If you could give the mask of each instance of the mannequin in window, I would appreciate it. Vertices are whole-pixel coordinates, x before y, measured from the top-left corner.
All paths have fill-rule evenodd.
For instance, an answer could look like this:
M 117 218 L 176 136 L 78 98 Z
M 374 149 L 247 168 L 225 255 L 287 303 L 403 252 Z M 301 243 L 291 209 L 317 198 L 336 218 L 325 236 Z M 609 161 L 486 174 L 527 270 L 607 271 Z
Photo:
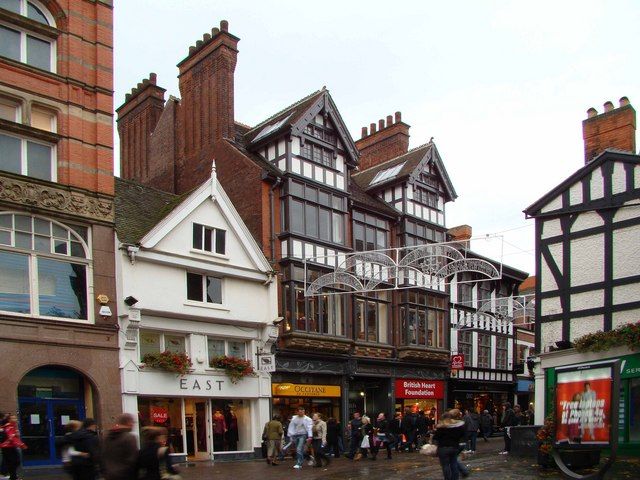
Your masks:
M 228 407 L 225 413 L 225 419 L 227 427 L 227 431 L 225 435 L 226 436 L 227 448 L 228 451 L 236 451 L 238 450 L 237 446 L 239 437 L 238 430 L 238 422 L 235 413 L 232 409 Z
M 224 435 L 227 430 L 227 426 L 224 415 L 220 409 L 216 409 L 214 413 L 212 418 L 213 428 L 213 433 L 214 451 L 224 451 Z

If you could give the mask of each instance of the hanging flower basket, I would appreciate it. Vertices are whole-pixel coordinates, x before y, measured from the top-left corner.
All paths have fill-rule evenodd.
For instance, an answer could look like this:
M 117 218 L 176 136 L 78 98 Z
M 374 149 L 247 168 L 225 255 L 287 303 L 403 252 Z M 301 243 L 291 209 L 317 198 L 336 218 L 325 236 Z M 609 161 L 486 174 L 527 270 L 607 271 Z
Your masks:
M 578 338 L 573 343 L 577 351 L 582 352 L 588 352 L 586 351 L 596 352 L 608 350 L 615 347 L 626 346 L 631 350 L 640 350 L 640 322 L 636 322 L 619 326 L 613 330 L 605 332 L 600 331 L 588 334 Z
M 186 353 L 176 353 L 168 351 L 157 353 L 151 353 L 145 354 L 142 360 L 144 364 L 144 368 L 152 368 L 180 374 L 185 374 L 190 371 L 192 364 Z
M 250 376 L 255 376 L 255 372 L 250 361 L 231 356 L 219 356 L 211 358 L 210 363 L 211 367 L 222 369 L 224 369 L 226 374 L 234 385 L 245 377 Z

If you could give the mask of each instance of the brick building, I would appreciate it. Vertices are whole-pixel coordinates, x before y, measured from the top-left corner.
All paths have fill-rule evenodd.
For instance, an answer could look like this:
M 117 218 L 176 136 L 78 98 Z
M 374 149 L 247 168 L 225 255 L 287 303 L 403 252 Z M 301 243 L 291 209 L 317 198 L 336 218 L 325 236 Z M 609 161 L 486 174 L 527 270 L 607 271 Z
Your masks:
M 364 128 L 362 138 L 354 142 L 328 90 L 323 87 L 252 127 L 235 122 L 233 100 L 238 38 L 230 33 L 226 20 L 190 48 L 187 57 L 178 64 L 180 98 L 165 98 L 154 73 L 137 85 L 117 110 L 123 176 L 174 194 L 184 194 L 207 179 L 212 158 L 216 160 L 218 178 L 253 235 L 279 276 L 280 335 L 276 355 L 277 370 L 272 376 L 273 410 L 288 415 L 298 404 L 343 421 L 356 409 L 371 414 L 407 407 L 441 411 L 446 403 L 446 382 L 449 372 L 449 292 L 444 283 L 427 287 L 422 273 L 408 281 L 404 290 L 350 293 L 344 284 L 328 284 L 316 295 L 305 295 L 305 288 L 337 267 L 346 256 L 365 251 L 426 245 L 448 240 L 444 206 L 457 196 L 434 142 L 409 150 L 409 125 L 402 121 L 400 111 Z M 505 291 L 512 295 L 521 279 L 516 276 L 506 281 Z M 490 294 L 499 285 L 495 283 L 488 287 Z
M 113 66 L 112 7 L 111 0 L 8 0 L 0 3 L 0 316 L 2 363 L 0 370 L 3 393 L 0 399 L 0 412 L 18 411 L 23 435 L 29 448 L 24 453 L 25 465 L 59 464 L 54 437 L 63 433 L 65 424 L 72 418 L 94 417 L 105 427 L 121 409 L 115 303 L 112 113 Z

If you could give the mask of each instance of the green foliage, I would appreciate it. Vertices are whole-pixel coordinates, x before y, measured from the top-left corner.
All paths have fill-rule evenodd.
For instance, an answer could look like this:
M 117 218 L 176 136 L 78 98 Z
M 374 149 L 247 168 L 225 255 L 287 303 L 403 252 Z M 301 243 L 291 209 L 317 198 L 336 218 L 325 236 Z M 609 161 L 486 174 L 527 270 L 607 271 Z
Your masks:
M 224 369 L 227 376 L 228 376 L 232 383 L 238 383 L 243 378 L 247 376 L 255 376 L 255 372 L 250 361 L 231 356 L 219 356 L 215 357 L 212 357 L 210 361 L 210 365 L 215 368 Z
M 145 354 L 142 360 L 146 367 L 159 369 L 180 374 L 185 374 L 189 372 L 192 364 L 186 353 L 176 353 L 168 351 L 165 351 L 160 353 L 151 353 Z
M 640 322 L 622 325 L 613 330 L 606 332 L 599 331 L 585 335 L 577 339 L 573 343 L 577 351 L 582 352 L 596 352 L 605 351 L 615 347 L 626 346 L 632 350 L 640 350 Z

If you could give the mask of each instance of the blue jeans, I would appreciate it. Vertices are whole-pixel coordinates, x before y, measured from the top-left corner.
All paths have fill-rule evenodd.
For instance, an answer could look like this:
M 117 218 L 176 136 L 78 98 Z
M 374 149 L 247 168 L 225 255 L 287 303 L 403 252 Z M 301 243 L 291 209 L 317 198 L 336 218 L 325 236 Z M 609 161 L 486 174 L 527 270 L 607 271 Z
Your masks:
M 304 450 L 306 442 L 307 435 L 292 435 L 291 440 L 296 447 L 296 456 L 297 462 L 296 460 L 297 465 L 303 466 L 304 460 Z
M 458 447 L 438 447 L 437 453 L 443 472 L 444 480 L 459 480 L 458 459 L 457 461 Z
M 468 450 L 476 451 L 474 450 L 476 450 L 478 433 L 470 431 L 471 432 L 467 432 L 467 446 Z

